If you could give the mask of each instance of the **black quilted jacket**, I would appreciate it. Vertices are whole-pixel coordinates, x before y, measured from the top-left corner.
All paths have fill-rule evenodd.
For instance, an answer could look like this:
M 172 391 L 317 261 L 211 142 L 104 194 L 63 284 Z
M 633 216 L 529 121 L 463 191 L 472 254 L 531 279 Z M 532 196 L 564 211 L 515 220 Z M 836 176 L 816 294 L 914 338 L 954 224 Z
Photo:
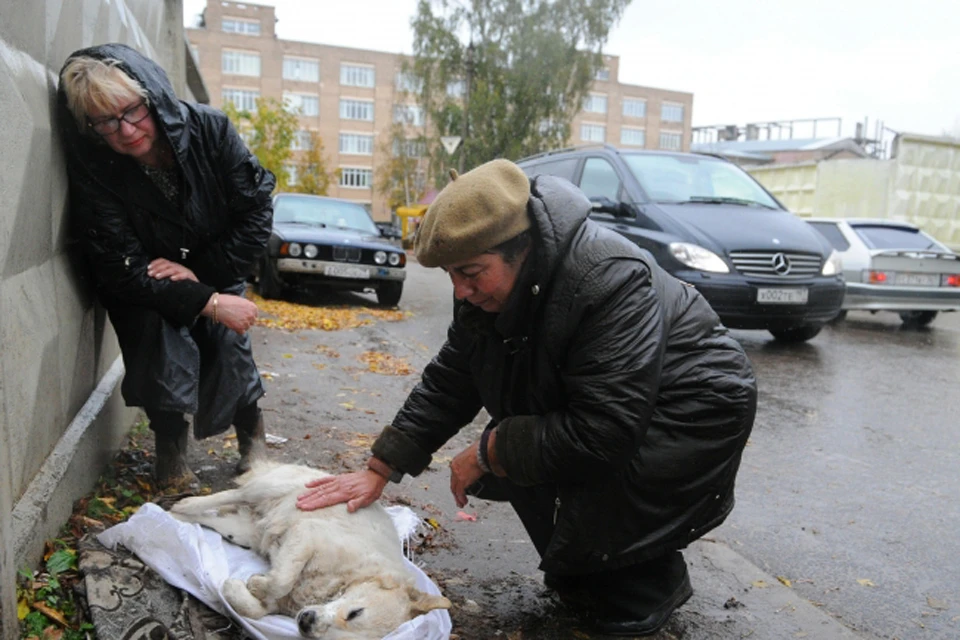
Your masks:
M 590 203 L 572 184 L 552 176 L 534 179 L 528 208 L 536 231 L 535 249 L 501 315 L 487 314 L 467 303 L 457 303 L 447 340 L 396 417 L 374 444 L 373 453 L 406 473 L 419 474 L 429 463 L 431 455 L 484 407 L 498 424 L 497 454 L 511 480 L 521 485 L 553 484 L 559 496 L 555 531 L 540 568 L 570 575 L 616 568 L 682 547 L 722 522 L 734 505 L 734 480 L 755 413 L 756 385 L 748 358 L 700 294 L 660 269 L 651 256 L 627 240 L 587 219 Z

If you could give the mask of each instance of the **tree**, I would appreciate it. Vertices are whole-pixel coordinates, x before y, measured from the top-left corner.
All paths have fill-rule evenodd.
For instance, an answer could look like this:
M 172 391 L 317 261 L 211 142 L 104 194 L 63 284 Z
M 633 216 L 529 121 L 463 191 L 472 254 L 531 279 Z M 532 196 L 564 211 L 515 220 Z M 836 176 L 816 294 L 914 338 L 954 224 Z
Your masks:
M 262 166 L 274 173 L 277 179 L 277 191 L 287 191 L 292 178 L 287 169 L 293 155 L 292 144 L 299 127 L 299 122 L 296 114 L 285 109 L 275 98 L 259 98 L 256 102 L 256 110 L 252 112 L 247 110 L 238 110 L 232 102 L 225 103 L 223 109 L 239 132 Z
M 296 165 L 297 169 L 297 179 L 295 184 L 289 187 L 287 191 L 317 195 L 327 195 L 329 187 L 338 172 L 330 173 L 327 169 L 323 153 L 324 149 L 321 137 L 315 132 L 311 131 L 309 138 L 309 147 L 303 151 Z
M 419 134 L 414 135 L 401 123 L 395 123 L 378 144 L 378 155 L 389 159 L 378 164 L 375 177 L 375 190 L 386 198 L 389 209 L 393 210 L 401 206 L 408 206 L 417 202 L 424 196 L 426 190 L 424 148 L 424 136 Z
M 571 121 L 580 110 L 596 75 L 603 65 L 602 48 L 613 25 L 617 23 L 630 0 L 467 0 L 451 3 L 446 0 L 420 0 L 412 24 L 414 32 L 414 57 L 407 69 L 419 82 L 419 102 L 425 109 L 429 125 L 426 129 L 430 174 L 444 181 L 447 167 L 457 164 L 462 171 L 498 157 L 516 158 L 564 145 L 569 138 Z M 440 136 L 460 136 L 464 139 L 452 158 L 439 143 Z

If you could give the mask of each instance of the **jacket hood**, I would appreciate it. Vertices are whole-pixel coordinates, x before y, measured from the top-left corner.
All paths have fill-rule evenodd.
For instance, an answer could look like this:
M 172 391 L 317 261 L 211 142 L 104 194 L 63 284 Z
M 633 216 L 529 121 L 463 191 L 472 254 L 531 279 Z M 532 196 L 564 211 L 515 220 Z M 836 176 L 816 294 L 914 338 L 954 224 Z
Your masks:
M 78 50 L 69 56 L 63 67 L 73 58 L 83 56 L 99 59 L 114 59 L 120 61 L 119 68 L 144 88 L 147 93 L 151 110 L 159 128 L 166 136 L 182 163 L 189 143 L 185 109 L 176 95 L 168 77 L 162 67 L 131 47 L 121 44 L 111 43 Z M 68 107 L 62 81 L 62 67 L 57 100 L 57 116 L 68 154 L 94 176 L 110 170 L 117 164 L 118 155 L 103 144 L 81 131 Z
M 532 180 L 529 210 L 539 240 L 538 255 L 540 266 L 540 277 L 548 280 L 558 265 L 579 228 L 587 218 L 591 210 L 591 203 L 580 190 L 567 180 L 553 176 L 539 176 Z

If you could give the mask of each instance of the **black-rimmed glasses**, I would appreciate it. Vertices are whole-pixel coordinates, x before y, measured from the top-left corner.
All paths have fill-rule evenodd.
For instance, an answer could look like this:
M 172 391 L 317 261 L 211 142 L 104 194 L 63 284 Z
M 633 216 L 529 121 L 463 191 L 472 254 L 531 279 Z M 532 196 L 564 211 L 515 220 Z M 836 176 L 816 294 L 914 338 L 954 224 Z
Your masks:
M 117 117 L 112 117 L 95 121 L 89 121 L 89 126 L 97 133 L 101 135 L 109 135 L 114 133 L 119 130 L 121 120 L 131 124 L 135 124 L 145 119 L 150 113 L 149 108 L 145 101 L 140 101 L 127 109 Z

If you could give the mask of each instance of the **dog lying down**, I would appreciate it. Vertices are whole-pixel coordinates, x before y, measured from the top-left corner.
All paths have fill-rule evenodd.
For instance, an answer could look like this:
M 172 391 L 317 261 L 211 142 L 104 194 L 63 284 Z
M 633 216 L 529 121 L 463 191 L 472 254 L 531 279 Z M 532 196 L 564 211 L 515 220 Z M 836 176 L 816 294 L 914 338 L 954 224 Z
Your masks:
M 451 607 L 450 601 L 441 596 L 431 595 L 414 588 L 415 579 L 404 566 L 401 544 L 391 519 L 379 502 L 350 514 L 343 504 L 307 512 L 296 508 L 296 500 L 307 482 L 330 474 L 304 466 L 261 462 L 235 480 L 239 487 L 205 496 L 185 498 L 169 510 L 176 519 L 209 527 L 233 543 L 250 548 L 271 561 L 267 575 L 253 575 L 245 582 L 229 578 L 222 587 L 224 597 L 241 616 L 257 619 L 273 612 L 295 617 L 302 637 L 332 640 L 380 640 L 403 623 L 433 609 Z

